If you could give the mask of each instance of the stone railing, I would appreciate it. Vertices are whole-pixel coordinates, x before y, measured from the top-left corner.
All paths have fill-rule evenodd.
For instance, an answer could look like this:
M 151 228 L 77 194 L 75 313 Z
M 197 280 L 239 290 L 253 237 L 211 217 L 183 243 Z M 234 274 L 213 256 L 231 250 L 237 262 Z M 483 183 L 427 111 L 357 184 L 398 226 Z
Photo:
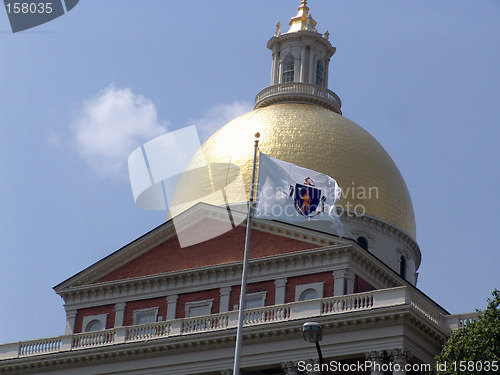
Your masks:
M 238 311 L 228 312 L 197 317 L 177 319 L 149 324 L 120 327 L 98 331 L 0 345 L 0 360 L 90 348 L 147 340 L 181 336 L 236 328 L 238 321 Z M 441 317 L 438 309 L 427 303 L 413 291 L 404 287 L 399 287 L 368 292 L 264 307 L 245 310 L 244 326 L 252 326 L 331 315 L 350 313 L 378 308 L 400 306 L 411 306 L 432 324 L 441 325 L 443 329 L 455 329 L 475 318 L 474 314 Z
M 470 313 L 450 315 L 443 317 L 441 325 L 449 332 L 462 328 L 476 320 L 478 316 L 478 312 L 473 312 L 475 313 Z
M 266 87 L 257 94 L 255 100 L 255 108 L 261 108 L 275 103 L 287 101 L 288 102 L 303 102 L 316 104 L 320 105 L 337 113 L 341 114 L 341 102 L 339 97 L 333 92 L 325 87 L 312 84 L 293 82 L 283 83 Z

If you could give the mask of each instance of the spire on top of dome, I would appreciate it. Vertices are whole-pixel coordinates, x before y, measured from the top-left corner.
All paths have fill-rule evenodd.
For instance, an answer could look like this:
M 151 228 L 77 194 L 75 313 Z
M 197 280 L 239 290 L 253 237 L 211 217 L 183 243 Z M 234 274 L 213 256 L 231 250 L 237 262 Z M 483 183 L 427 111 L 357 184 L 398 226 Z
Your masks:
M 289 31 L 287 33 L 295 32 L 301 30 L 305 30 L 316 31 L 315 27 L 317 23 L 312 17 L 309 12 L 309 8 L 307 6 L 307 0 L 302 0 L 298 10 L 299 11 L 297 15 L 291 19 L 289 23 L 290 27 Z
M 267 46 L 272 52 L 271 85 L 265 88 L 258 93 L 255 100 L 255 108 L 260 108 L 277 103 L 289 102 L 314 104 L 341 114 L 341 100 L 335 93 L 328 89 L 328 81 L 330 60 L 336 50 L 328 39 L 330 34 L 326 31 L 324 35 L 316 31 L 315 27 L 317 23 L 312 17 L 307 6 L 307 0 L 302 0 L 298 14 L 290 20 L 290 28 L 288 32 L 281 34 L 281 24 L 277 22 L 275 33 L 268 42 Z

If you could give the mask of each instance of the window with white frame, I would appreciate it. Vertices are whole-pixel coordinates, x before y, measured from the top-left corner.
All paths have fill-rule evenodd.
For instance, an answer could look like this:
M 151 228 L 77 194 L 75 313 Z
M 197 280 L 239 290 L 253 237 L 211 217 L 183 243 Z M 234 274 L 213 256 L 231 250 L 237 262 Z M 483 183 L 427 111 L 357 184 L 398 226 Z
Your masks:
M 83 332 L 91 332 L 101 330 L 106 328 L 107 316 L 109 315 L 106 313 L 104 314 L 85 316 L 83 317 L 82 328 Z
M 263 307 L 265 306 L 265 300 L 267 293 L 267 291 L 261 291 L 263 292 L 250 293 L 246 294 L 245 299 L 245 309 L 249 309 Z M 234 304 L 234 310 L 238 310 L 239 306 L 237 303 L 235 306 Z
M 265 300 L 267 292 L 268 291 L 262 291 L 264 292 L 259 292 L 246 294 L 245 309 L 257 308 L 266 306 L 265 305 Z
M 136 325 L 152 323 L 156 323 L 157 319 L 159 307 L 155 307 L 154 308 L 150 308 L 134 310 L 133 313 L 133 324 Z
M 318 60 L 316 67 L 316 85 L 323 85 L 324 69 L 322 60 Z
M 294 80 L 294 71 L 295 67 L 294 60 L 294 56 L 292 55 L 287 55 L 284 59 L 282 65 L 282 82 L 284 83 L 289 82 L 293 82 Z
M 318 283 L 313 283 L 297 285 L 295 291 L 295 301 L 304 301 L 323 297 L 323 292 L 324 282 L 316 282 Z
M 212 307 L 213 303 L 213 299 L 208 300 L 199 301 L 191 302 L 187 302 L 185 305 L 185 316 L 188 317 L 193 317 L 207 315 L 211 314 Z

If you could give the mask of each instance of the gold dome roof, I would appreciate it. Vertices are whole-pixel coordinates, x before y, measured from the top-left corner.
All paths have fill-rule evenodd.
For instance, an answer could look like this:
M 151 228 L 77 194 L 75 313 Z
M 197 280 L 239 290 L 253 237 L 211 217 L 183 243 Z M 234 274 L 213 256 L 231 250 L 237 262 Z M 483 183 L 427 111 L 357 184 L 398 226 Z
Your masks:
M 259 151 L 274 157 L 310 169 L 324 173 L 334 178 L 342 189 L 343 193 L 338 205 L 345 209 L 360 211 L 389 223 L 404 231 L 414 238 L 416 233 L 413 206 L 405 183 L 396 165 L 378 141 L 358 125 L 344 117 L 334 112 L 315 105 L 294 103 L 280 103 L 256 109 L 233 120 L 224 126 L 208 139 L 202 147 L 204 156 L 208 163 L 231 163 L 240 167 L 247 193 L 248 201 L 251 176 L 255 133 L 260 132 Z M 229 203 L 237 203 L 234 192 L 226 191 Z M 221 204 L 224 202 L 208 201 L 203 199 L 206 203 Z M 198 190 L 198 197 L 205 195 Z M 189 186 L 194 186 L 190 180 Z

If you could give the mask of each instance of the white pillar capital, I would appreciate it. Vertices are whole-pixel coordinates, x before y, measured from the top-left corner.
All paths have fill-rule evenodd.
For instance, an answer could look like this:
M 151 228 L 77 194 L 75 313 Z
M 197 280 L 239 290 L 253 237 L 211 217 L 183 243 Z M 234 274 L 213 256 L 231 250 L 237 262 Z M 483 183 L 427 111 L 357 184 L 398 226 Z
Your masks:
M 370 374 L 373 375 L 382 375 L 384 374 L 382 366 L 383 365 L 384 353 L 383 351 L 371 351 L 373 352 L 365 353 L 366 360 L 370 362 L 371 362 L 371 370 Z
M 284 371 L 284 375 L 299 375 L 302 373 L 298 371 L 297 366 L 297 361 L 287 361 L 281 363 L 282 368 Z
M 390 356 L 393 363 L 393 374 L 396 375 L 405 375 L 406 371 L 405 367 L 411 355 L 409 351 L 405 349 L 398 348 L 391 351 Z

